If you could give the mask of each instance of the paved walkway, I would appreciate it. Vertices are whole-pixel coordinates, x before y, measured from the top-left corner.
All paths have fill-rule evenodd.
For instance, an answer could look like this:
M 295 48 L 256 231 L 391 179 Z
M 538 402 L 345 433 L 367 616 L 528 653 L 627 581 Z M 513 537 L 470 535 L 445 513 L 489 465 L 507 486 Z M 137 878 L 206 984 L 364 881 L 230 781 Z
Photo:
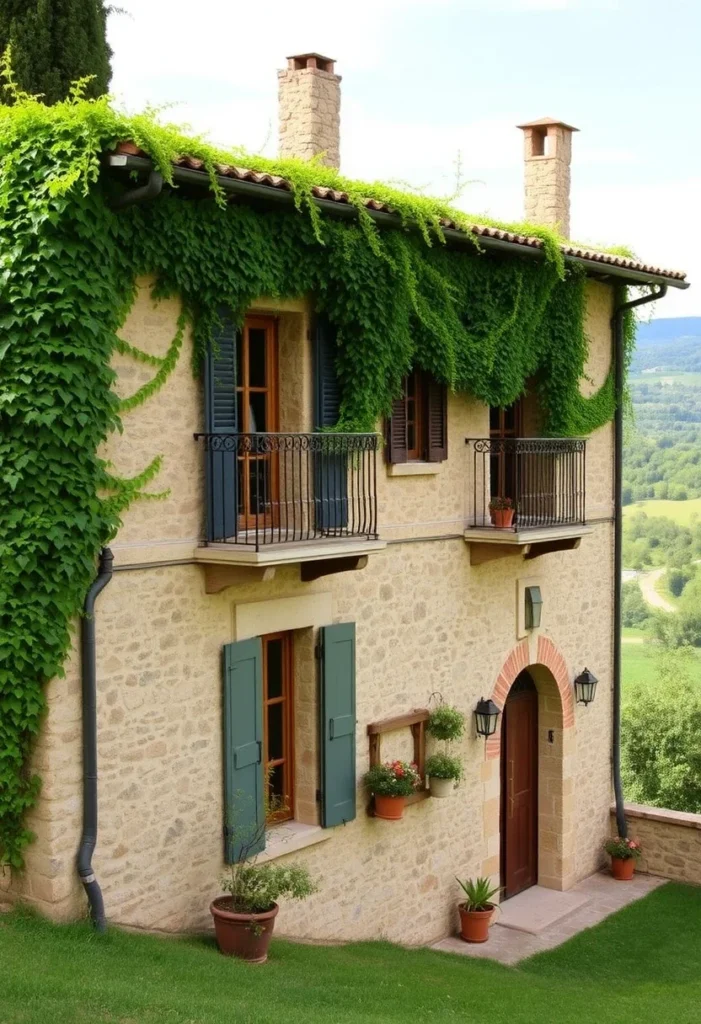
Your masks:
M 481 944 L 467 943 L 455 936 L 436 942 L 431 948 L 447 952 L 496 960 L 506 964 L 514 964 L 530 956 L 562 944 L 582 930 L 594 926 L 611 914 L 639 899 L 666 882 L 663 878 L 637 873 L 631 882 L 618 882 L 606 871 L 589 877 L 565 893 L 536 886 L 505 902 L 495 917 L 488 942 Z

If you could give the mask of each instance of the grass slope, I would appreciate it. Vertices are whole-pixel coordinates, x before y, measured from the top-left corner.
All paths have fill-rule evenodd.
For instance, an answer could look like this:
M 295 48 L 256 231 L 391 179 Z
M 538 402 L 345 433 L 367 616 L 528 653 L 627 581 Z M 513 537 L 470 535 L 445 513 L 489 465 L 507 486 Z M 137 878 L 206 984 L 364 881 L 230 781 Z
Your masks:
M 411 1021 L 528 1024 L 541 1020 L 567 1024 L 627 1024 L 644 1020 L 690 1024 L 698 1021 L 701 1002 L 701 889 L 670 884 L 556 950 L 534 957 L 517 968 L 426 950 L 408 950 L 385 943 L 367 943 L 327 948 L 274 941 L 270 963 L 263 969 L 222 958 L 208 939 L 171 940 L 111 931 L 105 939 L 97 939 L 86 924 L 57 926 L 19 911 L 0 918 L 0 1021 L 4 1024 L 256 1024 L 406 1024 Z
M 684 501 L 678 501 L 658 499 L 637 502 L 633 504 L 625 506 L 623 510 L 624 517 L 633 516 L 636 512 L 643 511 L 650 517 L 665 517 L 672 520 L 679 525 L 689 526 L 693 515 L 701 517 L 701 497 Z

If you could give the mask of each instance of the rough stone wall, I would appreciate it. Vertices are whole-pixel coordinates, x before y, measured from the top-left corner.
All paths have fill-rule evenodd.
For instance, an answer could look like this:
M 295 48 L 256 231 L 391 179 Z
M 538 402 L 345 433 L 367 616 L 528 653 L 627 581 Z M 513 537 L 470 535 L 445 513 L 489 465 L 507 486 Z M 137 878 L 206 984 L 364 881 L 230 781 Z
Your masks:
M 281 156 L 308 159 L 322 153 L 321 162 L 328 166 L 338 168 L 340 163 L 340 76 L 320 69 L 307 67 L 302 69 L 287 69 L 278 72 L 279 86 L 279 151 Z
M 329 593 L 333 620 L 357 623 L 357 780 L 368 766 L 367 723 L 424 705 L 436 689 L 470 716 L 477 699 L 490 693 L 517 636 L 517 581 L 536 576 L 545 602 L 540 636 L 550 637 L 563 656 L 569 680 L 587 664 L 601 679 L 596 703 L 575 713 L 576 746 L 561 753 L 576 760 L 568 766 L 575 792 L 556 794 L 575 803 L 576 851 L 573 877 L 580 878 L 601 863 L 601 844 L 608 831 L 611 663 L 612 528 L 601 521 L 576 551 L 555 553 L 526 564 L 518 555 L 472 568 L 461 533 L 467 484 L 464 437 L 484 435 L 488 411 L 466 396 L 450 396 L 450 456 L 435 475 L 396 478 L 379 465 L 380 533 L 393 543 L 370 557 L 367 568 L 302 584 L 297 566 L 281 567 L 272 581 L 235 586 L 207 596 L 201 567 L 186 562 L 203 515 L 199 452 L 191 433 L 201 427 L 200 385 L 190 374 L 191 341 L 187 337 L 179 366 L 157 397 L 124 416 L 125 433 L 112 437 L 105 450 L 119 472 L 138 469 L 166 448 L 163 476 L 153 487 L 172 486 L 169 498 L 132 506 L 114 547 L 118 570 L 97 607 L 100 832 L 94 865 L 103 888 L 108 916 L 115 923 L 174 931 L 208 926 L 208 900 L 218 892 L 222 863 L 221 646 L 235 638 L 235 608 L 242 603 Z M 325 841 L 294 854 L 317 875 L 322 891 L 307 903 L 283 907 L 279 921 L 281 933 L 320 939 L 388 938 L 419 943 L 447 934 L 455 924 L 455 875 L 476 875 L 499 850 L 485 841 L 485 816 L 498 814 L 499 782 L 485 778 L 486 744 L 470 733 L 460 744 L 467 777 L 450 800 L 428 800 L 407 809 L 405 820 L 394 824 L 367 817 L 360 785 L 357 820 L 324 834 Z M 71 917 L 84 911 L 84 899 L 73 868 L 81 821 L 79 658 L 74 653 L 64 677 L 48 685 L 49 712 L 34 758 L 45 788 L 30 821 L 39 838 L 28 852 L 26 873 L 12 884 L 53 917 Z M 316 751 L 315 671 L 310 662 L 316 630 L 299 628 L 296 632 L 298 819 L 313 824 Z M 129 340 L 162 355 L 173 335 L 177 302 L 153 308 L 145 281 L 124 332 Z M 599 430 L 588 470 L 591 487 L 611 480 L 611 427 Z M 299 365 L 310 367 L 303 302 L 278 309 L 299 327 Z M 383 757 L 407 753 L 407 733 L 392 733 L 382 739 Z M 121 392 L 132 393 L 143 368 L 119 363 Z M 601 315 L 591 345 L 611 348 Z M 568 808 L 553 803 L 551 843 L 558 844 L 556 816 Z M 545 712 L 558 716 L 552 694 L 543 692 Z M 294 347 L 291 333 L 284 342 L 291 366 Z M 273 308 L 263 299 L 255 308 Z
M 549 226 L 558 230 L 563 237 L 568 238 L 570 234 L 571 144 L 571 132 L 559 126 L 549 126 L 548 131 L 549 151 L 544 155 L 533 155 L 532 143 L 534 135 L 532 129 L 525 129 L 525 163 L 524 216 L 526 221 L 533 224 Z
M 677 881 L 701 885 L 701 815 L 687 813 L 638 804 L 625 804 L 625 811 L 630 836 L 640 841 L 642 849 L 642 855 L 639 861 L 638 870 Z M 611 821 L 611 835 L 616 833 L 615 812 L 612 808 Z

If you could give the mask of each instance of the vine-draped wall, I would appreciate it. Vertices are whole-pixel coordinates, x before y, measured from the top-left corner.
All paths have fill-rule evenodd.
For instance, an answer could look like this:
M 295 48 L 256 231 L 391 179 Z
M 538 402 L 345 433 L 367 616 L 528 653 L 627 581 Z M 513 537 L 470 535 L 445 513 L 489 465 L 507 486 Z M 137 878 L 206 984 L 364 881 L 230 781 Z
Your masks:
M 110 431 L 121 429 L 120 414 L 157 393 L 178 360 L 186 324 L 193 325 L 196 373 L 218 322 L 217 309 L 225 302 L 240 320 L 254 297 L 312 295 L 337 328 L 337 367 L 343 393 L 338 430 L 372 430 L 400 390 L 402 376 L 416 363 L 457 390 L 467 390 L 489 405 L 508 405 L 522 393 L 528 379 L 535 381 L 552 435 L 587 434 L 613 416 L 612 378 L 588 400 L 578 390 L 586 358 L 584 275 L 564 267 L 555 236 L 541 228 L 519 227 L 545 238 L 547 260 L 489 256 L 478 249 L 447 250 L 437 220 L 444 215 L 467 227 L 467 216 L 441 202 L 375 185 L 352 182 L 319 165 L 218 153 L 199 139 L 187 139 L 175 129 L 160 127 L 151 114 L 128 117 L 114 110 L 107 99 L 83 100 L 79 87 L 71 100 L 49 107 L 18 93 L 4 67 L 15 104 L 0 108 L 0 718 L 0 862 L 22 867 L 24 846 L 32 840 L 24 816 L 36 801 L 41 781 L 27 771 L 32 743 L 40 728 L 44 683 L 61 672 L 72 627 L 94 573 L 97 553 L 117 532 L 123 510 L 159 472 L 158 454 L 135 480 L 116 479 L 96 453 Z M 212 176 L 213 198 L 196 198 L 166 189 L 158 200 L 116 214 L 106 202 L 117 184 L 100 178 L 100 155 L 122 139 L 134 139 L 169 179 L 173 157 L 186 151 L 203 159 Z M 179 295 L 183 311 L 171 346 L 164 359 L 155 359 L 116 338 L 132 299 L 137 275 L 155 274 L 157 295 Z M 298 207 L 284 212 L 224 201 L 213 178 L 217 158 L 283 174 L 293 183 Z M 309 199 L 313 182 L 342 188 L 357 205 L 364 194 L 392 204 L 410 229 L 378 231 L 360 207 L 357 223 L 321 218 Z M 154 380 L 120 405 L 112 389 L 111 355 L 117 349 L 154 366 Z

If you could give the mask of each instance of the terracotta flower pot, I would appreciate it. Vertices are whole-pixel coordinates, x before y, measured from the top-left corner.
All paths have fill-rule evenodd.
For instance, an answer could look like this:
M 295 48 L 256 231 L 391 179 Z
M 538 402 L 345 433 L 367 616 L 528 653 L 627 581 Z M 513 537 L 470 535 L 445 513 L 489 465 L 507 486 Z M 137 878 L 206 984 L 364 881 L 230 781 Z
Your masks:
M 387 820 L 398 820 L 402 818 L 404 810 L 406 797 L 402 796 L 386 796 L 375 794 L 374 799 L 374 809 L 375 817 Z
M 468 911 L 463 903 L 458 906 L 461 923 L 461 938 L 465 941 L 473 943 L 482 943 L 488 940 L 489 929 L 494 912 L 494 905 L 489 904 L 489 909 L 477 911 Z
M 122 141 L 116 144 L 115 152 L 120 154 L 131 155 L 138 155 L 142 153 L 139 147 L 132 141 Z
M 447 798 L 451 796 L 455 787 L 455 779 L 446 779 L 434 777 L 429 777 L 429 783 L 431 796 L 435 798 Z
M 611 857 L 611 869 L 613 877 L 617 880 L 627 881 L 632 879 L 634 875 L 636 866 L 636 858 L 632 857 L 623 859 L 624 858 Z
M 221 953 L 253 963 L 263 963 L 267 961 L 268 950 L 274 927 L 274 922 L 279 910 L 278 904 L 274 904 L 271 910 L 261 913 L 251 913 L 247 914 L 234 912 L 231 908 L 231 896 L 220 896 L 211 903 L 210 908 L 214 921 L 216 940 Z
M 494 518 L 494 525 L 498 528 L 508 528 L 512 526 L 514 515 L 514 509 L 496 509 L 492 511 Z

